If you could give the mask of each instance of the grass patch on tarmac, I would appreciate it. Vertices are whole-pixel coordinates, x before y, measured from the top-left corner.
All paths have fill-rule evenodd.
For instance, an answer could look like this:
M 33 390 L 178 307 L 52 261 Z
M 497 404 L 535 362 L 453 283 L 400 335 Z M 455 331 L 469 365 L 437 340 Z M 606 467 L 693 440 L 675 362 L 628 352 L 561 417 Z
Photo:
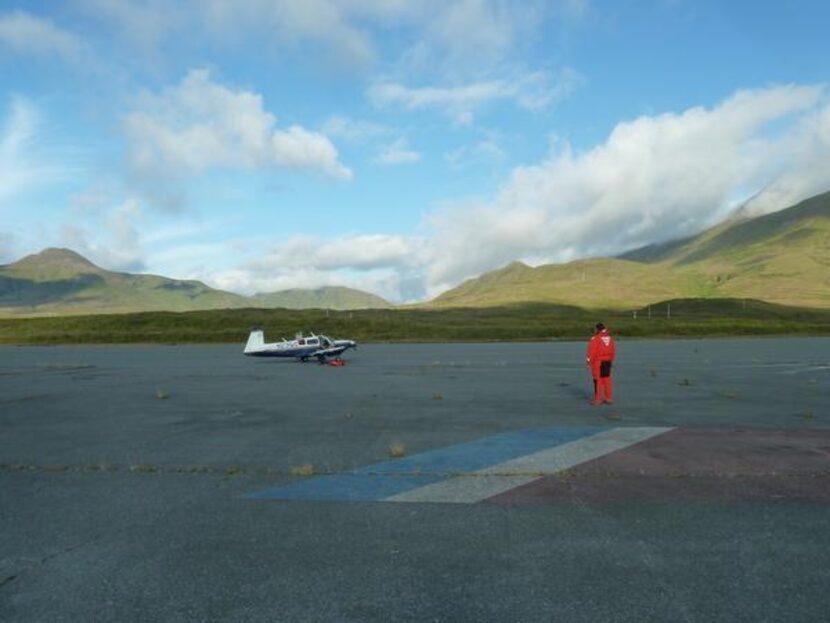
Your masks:
M 315 470 L 311 464 L 304 464 L 298 466 L 292 467 L 289 471 L 290 475 L 295 476 L 300 476 L 307 477 L 315 475 Z
M 332 337 L 347 337 L 361 342 L 430 342 L 533 341 L 555 339 L 584 339 L 596 322 L 603 321 L 616 336 L 629 338 L 782 335 L 830 335 L 830 310 L 786 307 L 752 300 L 715 299 L 686 299 L 655 304 L 639 310 L 584 310 L 572 307 L 538 304 L 490 308 L 429 309 L 421 308 L 343 311 L 325 310 L 245 309 L 186 312 L 150 312 L 127 314 L 0 319 L 0 344 L 227 343 L 244 343 L 251 328 L 263 328 L 269 341 L 292 336 L 298 331 L 323 333 Z
M 406 450 L 404 444 L 397 442 L 393 442 L 389 447 L 388 453 L 391 458 L 402 458 L 406 456 Z

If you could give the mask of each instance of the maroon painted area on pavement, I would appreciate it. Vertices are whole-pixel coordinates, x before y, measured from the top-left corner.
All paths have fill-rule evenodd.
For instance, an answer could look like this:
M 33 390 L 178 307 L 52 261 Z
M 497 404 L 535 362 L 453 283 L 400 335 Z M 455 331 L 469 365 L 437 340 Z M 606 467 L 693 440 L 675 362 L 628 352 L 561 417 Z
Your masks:
M 830 430 L 806 430 L 715 428 L 674 430 L 627 448 L 585 463 L 562 474 L 545 477 L 489 499 L 496 503 L 718 502 L 745 501 L 830 503 Z

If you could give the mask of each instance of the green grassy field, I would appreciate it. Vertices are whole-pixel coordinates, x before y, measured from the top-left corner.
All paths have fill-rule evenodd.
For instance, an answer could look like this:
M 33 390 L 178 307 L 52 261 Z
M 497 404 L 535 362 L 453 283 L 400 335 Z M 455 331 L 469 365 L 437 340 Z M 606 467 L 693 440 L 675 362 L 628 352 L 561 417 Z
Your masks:
M 633 312 L 591 310 L 549 305 L 522 305 L 493 308 L 429 310 L 419 309 L 367 310 L 339 312 L 321 310 L 243 309 L 184 312 L 149 312 L 129 314 L 43 318 L 0 319 L 0 344 L 157 343 L 244 343 L 251 327 L 263 327 L 268 341 L 292 337 L 298 331 L 323 333 L 335 337 L 345 337 L 364 342 L 408 341 L 413 342 L 446 341 L 510 341 L 583 338 L 590 334 L 593 324 L 602 320 L 619 337 L 688 337 L 754 335 L 830 335 L 830 311 L 792 308 L 752 300 L 726 299 L 692 299 L 658 303 L 638 311 L 635 319 Z

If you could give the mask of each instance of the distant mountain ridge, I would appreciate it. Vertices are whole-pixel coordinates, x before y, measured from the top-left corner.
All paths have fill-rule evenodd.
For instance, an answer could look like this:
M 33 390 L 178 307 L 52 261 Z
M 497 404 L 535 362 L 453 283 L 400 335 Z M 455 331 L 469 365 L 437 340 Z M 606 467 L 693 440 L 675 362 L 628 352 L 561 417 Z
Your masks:
M 661 245 L 650 245 L 624 253 L 619 258 L 645 262 L 670 261 L 677 263 L 691 263 L 711 257 L 726 249 L 744 247 L 754 244 L 772 241 L 778 236 L 787 236 L 786 242 L 795 242 L 807 239 L 815 227 L 822 229 L 823 222 L 830 218 L 830 191 L 805 200 L 787 209 L 756 217 L 738 217 L 727 221 L 697 235 L 668 242 Z
M 252 301 L 265 307 L 279 307 L 291 309 L 325 308 L 337 310 L 391 308 L 392 304 L 380 297 L 367 292 L 341 286 L 326 286 L 314 289 L 291 289 L 269 293 L 258 293 L 251 297 Z
M 391 306 L 388 302 L 371 294 L 346 288 L 323 288 L 309 291 L 295 290 L 286 295 L 273 293 L 247 297 L 212 288 L 197 280 L 178 280 L 154 275 L 132 274 L 105 270 L 70 249 L 49 248 L 39 253 L 27 256 L 14 263 L 0 266 L 0 315 L 70 315 L 104 313 L 125 313 L 143 311 L 186 311 L 254 307 L 316 307 L 336 309 L 355 309 L 377 306 Z
M 18 271 L 25 272 L 32 275 L 44 275 L 53 276 L 63 274 L 73 275 L 79 273 L 98 273 L 106 272 L 75 251 L 64 248 L 49 248 L 37 254 L 27 256 L 12 265 L 6 266 L 8 268 L 12 266 Z
M 677 299 L 746 298 L 799 307 L 830 308 L 830 191 L 778 212 L 755 217 L 738 215 L 697 235 L 635 249 L 613 258 L 598 258 L 532 267 L 518 261 L 471 279 L 419 307 L 486 307 L 531 303 L 546 303 L 591 309 L 638 309 L 655 302 Z M 106 271 L 70 249 L 48 249 L 0 267 L 0 315 L 54 315 L 156 311 L 182 311 L 252 307 L 355 309 L 393 307 L 390 303 L 372 294 L 341 287 L 262 293 L 247 297 L 211 288 L 200 281 Z
M 635 309 L 656 301 L 683 298 L 751 298 L 787 305 L 830 308 L 830 196 L 829 192 L 811 198 L 789 208 L 762 216 L 732 218 L 698 235 L 632 250 L 615 258 L 602 258 L 531 267 L 517 262 L 469 280 L 428 303 L 430 307 L 478 307 L 535 302 L 553 303 L 591 308 Z

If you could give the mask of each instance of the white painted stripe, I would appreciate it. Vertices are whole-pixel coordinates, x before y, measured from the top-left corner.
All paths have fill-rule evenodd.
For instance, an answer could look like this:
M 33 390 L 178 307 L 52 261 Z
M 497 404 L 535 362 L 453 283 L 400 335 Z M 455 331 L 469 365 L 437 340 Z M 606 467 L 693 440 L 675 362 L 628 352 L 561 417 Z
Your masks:
M 392 496 L 384 501 L 400 502 L 475 503 L 546 476 L 551 475 L 619 450 L 672 430 L 672 427 L 626 427 L 612 429 L 469 473 Z

